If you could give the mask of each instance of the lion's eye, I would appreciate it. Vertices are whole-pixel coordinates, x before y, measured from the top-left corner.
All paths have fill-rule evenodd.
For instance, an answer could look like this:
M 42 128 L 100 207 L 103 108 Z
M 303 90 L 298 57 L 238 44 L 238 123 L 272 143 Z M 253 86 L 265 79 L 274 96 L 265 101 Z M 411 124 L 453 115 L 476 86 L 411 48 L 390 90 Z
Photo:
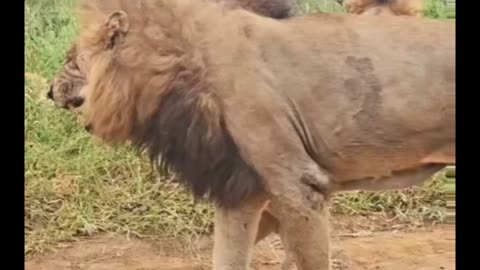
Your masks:
M 79 67 L 77 63 L 76 62 L 72 62 L 70 63 L 73 69 L 79 70 Z

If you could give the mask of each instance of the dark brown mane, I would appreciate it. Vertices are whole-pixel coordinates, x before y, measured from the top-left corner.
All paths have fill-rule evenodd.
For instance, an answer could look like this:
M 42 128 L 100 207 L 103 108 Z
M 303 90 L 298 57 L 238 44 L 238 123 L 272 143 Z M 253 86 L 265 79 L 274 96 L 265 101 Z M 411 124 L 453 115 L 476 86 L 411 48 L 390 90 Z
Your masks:
M 168 168 L 180 174 L 182 182 L 188 186 L 197 198 L 207 195 L 223 206 L 234 207 L 260 188 L 260 182 L 257 174 L 240 156 L 239 151 L 225 125 L 221 104 L 210 91 L 200 75 L 189 70 L 180 72 L 158 104 L 158 108 L 152 116 L 143 125 L 135 126 L 132 138 L 134 143 L 138 148 L 147 150 L 151 160 L 160 165 L 160 169 Z

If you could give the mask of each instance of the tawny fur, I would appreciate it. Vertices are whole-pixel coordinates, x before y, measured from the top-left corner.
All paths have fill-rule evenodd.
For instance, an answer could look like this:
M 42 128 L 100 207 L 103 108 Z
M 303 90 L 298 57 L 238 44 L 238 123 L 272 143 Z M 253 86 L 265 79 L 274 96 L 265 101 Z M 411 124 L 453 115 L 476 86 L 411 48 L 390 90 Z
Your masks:
M 355 14 L 376 15 L 395 15 L 418 16 L 423 16 L 423 12 L 424 0 L 345 0 L 344 4 L 347 10 L 347 12 Z
M 326 202 L 330 192 L 351 189 L 384 189 L 413 184 L 409 179 L 420 182 L 446 164 L 455 163 L 455 28 L 453 23 L 427 20 L 407 20 L 398 17 L 386 18 L 320 14 L 293 18 L 288 21 L 277 21 L 237 9 L 231 9 L 198 0 L 156 0 L 146 1 L 110 0 L 99 3 L 85 1 L 80 13 L 81 29 L 76 45 L 76 62 L 87 83 L 79 92 L 85 101 L 81 108 L 91 132 L 108 142 L 119 143 L 130 140 L 149 151 L 154 159 L 161 155 L 164 162 L 185 177 L 185 183 L 191 186 L 196 195 L 209 195 L 218 202 L 214 259 L 215 269 L 247 269 L 254 241 L 262 233 L 262 213 L 270 199 L 269 211 L 287 249 L 292 250 L 298 269 L 330 269 Z

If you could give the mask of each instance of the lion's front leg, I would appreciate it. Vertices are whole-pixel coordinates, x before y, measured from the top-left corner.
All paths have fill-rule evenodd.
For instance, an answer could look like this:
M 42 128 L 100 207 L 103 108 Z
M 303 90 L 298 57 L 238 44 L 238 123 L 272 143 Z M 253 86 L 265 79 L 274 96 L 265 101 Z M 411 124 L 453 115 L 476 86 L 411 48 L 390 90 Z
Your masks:
M 289 181 L 290 176 L 283 178 L 280 182 L 267 181 L 272 184 L 271 188 L 275 194 L 263 213 L 259 225 L 259 230 L 257 236 L 257 242 L 272 232 L 279 233 L 285 249 L 286 257 L 282 264 L 282 270 L 294 270 L 296 264 L 298 270 L 311 270 L 315 269 L 324 270 L 330 270 L 330 252 L 328 224 L 329 220 L 327 207 L 328 185 L 322 187 L 322 183 L 328 183 L 329 181 L 326 174 L 317 169 L 305 174 L 299 182 Z M 315 182 L 320 184 L 315 187 Z
M 331 259 L 330 256 L 330 247 L 328 223 L 329 222 L 327 206 L 323 206 L 317 211 L 312 211 L 306 215 L 292 212 L 284 214 L 280 217 L 280 233 L 283 245 L 285 246 L 286 257 L 282 265 L 282 270 L 293 270 L 295 264 L 298 270 L 330 270 Z M 283 205 L 283 202 L 278 203 Z
M 327 174 L 313 162 L 302 168 L 297 166 L 296 170 L 285 171 L 285 176 L 267 180 L 267 187 L 272 192 L 271 201 L 271 205 L 269 210 L 279 223 L 279 232 L 287 254 L 287 258 L 284 263 L 283 268 L 287 270 L 294 261 L 298 270 L 330 270 L 330 252 L 329 231 L 328 227 L 329 217 L 327 204 L 330 190 L 328 184 L 330 181 Z
M 253 247 L 256 239 L 260 219 L 267 200 L 265 196 L 258 196 L 252 198 L 239 207 L 233 209 L 217 206 L 215 216 L 215 230 L 214 237 L 213 266 L 213 270 L 244 270 L 248 269 L 252 254 Z

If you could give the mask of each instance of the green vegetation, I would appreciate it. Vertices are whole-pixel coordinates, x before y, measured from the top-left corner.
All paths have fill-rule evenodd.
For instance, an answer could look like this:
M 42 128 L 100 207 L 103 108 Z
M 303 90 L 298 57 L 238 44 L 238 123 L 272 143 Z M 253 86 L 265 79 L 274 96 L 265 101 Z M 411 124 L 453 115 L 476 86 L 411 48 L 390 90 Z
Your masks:
M 447 18 L 446 12 L 446 8 L 444 2 L 440 0 L 425 0 L 425 10 L 424 15 L 433 18 L 443 19 Z
M 297 0 L 297 7 L 300 13 L 303 14 L 307 14 L 318 11 L 340 12 L 345 12 L 345 11 L 344 7 L 337 2 L 333 0 Z
M 65 53 L 77 30 L 71 7 L 73 0 L 25 0 L 25 6 L 25 144 L 25 252 L 27 257 L 43 252 L 75 237 L 107 231 L 140 236 L 147 235 L 189 236 L 211 232 L 213 210 L 209 204 L 194 204 L 190 196 L 172 180 L 174 175 L 158 176 L 145 158 L 140 157 L 127 147 L 113 148 L 99 144 L 80 128 L 72 114 L 56 108 L 45 98 L 48 82 L 63 61 Z M 381 212 L 400 217 L 402 221 L 417 222 L 427 219 L 442 221 L 445 216 L 445 202 L 441 179 L 437 179 L 423 188 L 410 189 L 400 192 L 368 193 L 360 192 L 335 196 L 334 212 L 346 214 L 367 214 L 372 212 Z M 319 8 L 341 10 L 336 4 L 328 4 L 324 1 L 305 0 L 302 7 L 304 11 L 310 12 Z M 432 16 L 441 17 L 436 7 L 429 12 Z

